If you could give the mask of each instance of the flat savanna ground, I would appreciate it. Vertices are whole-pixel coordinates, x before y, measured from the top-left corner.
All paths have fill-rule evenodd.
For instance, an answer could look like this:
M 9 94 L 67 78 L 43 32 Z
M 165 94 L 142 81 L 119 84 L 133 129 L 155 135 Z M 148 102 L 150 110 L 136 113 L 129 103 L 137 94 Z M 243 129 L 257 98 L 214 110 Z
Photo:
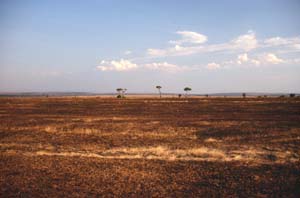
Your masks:
M 133 197 L 286 197 L 300 197 L 300 98 L 180 98 L 133 98 L 123 99 L 92 97 L 76 97 L 37 98 L 0 98 L 0 197 Z

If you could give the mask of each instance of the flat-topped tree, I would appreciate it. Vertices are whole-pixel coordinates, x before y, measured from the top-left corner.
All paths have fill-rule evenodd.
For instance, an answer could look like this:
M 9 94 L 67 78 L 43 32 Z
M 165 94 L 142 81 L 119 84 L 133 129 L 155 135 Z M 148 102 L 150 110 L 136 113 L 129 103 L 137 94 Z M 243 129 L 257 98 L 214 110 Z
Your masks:
M 184 90 L 186 93 L 186 98 L 188 96 L 188 92 L 192 90 L 190 87 L 185 87 Z
M 118 88 L 115 90 L 119 93 L 118 94 L 117 98 L 122 98 L 122 93 L 123 89 L 122 88 Z
M 157 90 L 158 89 L 160 97 L 161 99 L 161 88 L 163 87 L 159 86 L 156 86 Z

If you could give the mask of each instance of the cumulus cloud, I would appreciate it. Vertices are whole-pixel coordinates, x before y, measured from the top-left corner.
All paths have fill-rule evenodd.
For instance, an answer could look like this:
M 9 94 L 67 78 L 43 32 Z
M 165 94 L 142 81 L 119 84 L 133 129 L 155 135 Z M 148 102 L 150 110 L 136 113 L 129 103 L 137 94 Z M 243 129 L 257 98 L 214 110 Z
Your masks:
M 177 31 L 176 33 L 182 37 L 182 39 L 173 41 L 169 41 L 169 43 L 175 44 L 178 45 L 186 43 L 199 44 L 205 43 L 207 40 L 207 36 L 204 35 L 196 32 L 188 31 Z
M 245 50 L 243 51 L 250 51 L 258 47 L 258 42 L 256 38 L 255 33 L 251 31 L 248 31 L 248 33 L 240 36 L 230 42 L 230 44 L 233 48 Z
M 209 62 L 206 66 L 207 69 L 211 70 L 215 70 L 220 68 L 220 64 L 218 64 L 214 62 L 210 63 Z
M 137 64 L 130 62 L 132 61 L 122 59 L 118 61 L 116 60 L 109 61 L 103 60 L 102 60 L 100 65 L 98 66 L 97 67 L 98 70 L 105 71 L 125 71 L 132 70 L 138 68 Z
M 245 34 L 238 36 L 235 38 L 223 43 L 211 44 L 207 44 L 207 36 L 196 32 L 186 31 L 178 31 L 177 34 L 181 36 L 181 39 L 169 42 L 175 45 L 165 48 L 149 48 L 147 51 L 147 56 L 137 58 L 129 60 L 124 59 L 108 61 L 103 60 L 97 68 L 102 71 L 124 71 L 133 70 L 137 68 L 152 70 L 157 70 L 169 72 L 183 71 L 184 70 L 189 71 L 203 69 L 215 70 L 216 69 L 223 69 L 237 67 L 243 67 L 264 66 L 280 64 L 294 64 L 299 63 L 299 59 L 285 59 L 279 58 L 277 54 L 281 55 L 282 53 L 296 52 L 300 51 L 300 36 L 296 37 L 283 38 L 281 37 L 274 37 L 263 40 L 258 40 L 254 32 L 253 31 L 249 31 Z M 207 64 L 203 63 L 196 65 L 185 66 L 173 64 L 166 62 L 153 62 L 147 63 L 143 62 L 146 61 L 160 57 L 179 56 L 186 56 L 196 54 L 209 53 L 213 53 L 216 52 L 221 52 L 235 54 L 237 58 L 234 58 L 216 63 L 215 60 Z M 133 60 L 138 61 L 142 61 L 142 63 L 138 65 L 132 62 Z M 131 54 L 131 51 L 128 50 L 123 53 L 126 55 Z M 267 50 L 270 46 L 272 49 Z
M 255 57 L 251 57 L 246 53 L 244 53 L 237 56 L 236 60 L 225 61 L 223 64 L 230 67 L 235 65 L 238 66 L 245 66 L 249 67 L 256 66 L 261 66 L 265 65 L 266 66 L 271 65 L 275 65 L 281 63 L 289 63 L 289 61 L 288 60 L 284 60 L 276 56 L 275 54 L 271 53 L 267 53 L 259 55 L 253 56 Z
M 266 53 L 268 54 L 265 54 L 262 58 L 264 62 L 272 64 L 276 64 L 283 63 L 284 61 L 284 60 L 279 58 L 274 54 L 270 53 Z
M 237 62 L 239 64 L 241 64 L 247 62 L 249 60 L 248 57 L 247 53 L 242 54 L 238 55 Z

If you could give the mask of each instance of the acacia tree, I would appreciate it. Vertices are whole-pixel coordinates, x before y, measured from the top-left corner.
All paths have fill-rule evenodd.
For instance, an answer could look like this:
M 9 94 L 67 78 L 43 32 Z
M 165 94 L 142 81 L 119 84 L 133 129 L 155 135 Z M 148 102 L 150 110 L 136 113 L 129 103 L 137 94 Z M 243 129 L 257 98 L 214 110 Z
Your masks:
M 156 86 L 157 90 L 158 89 L 160 97 L 161 99 L 161 88 L 163 87 L 159 86 Z
M 121 98 L 122 98 L 122 93 L 123 89 L 121 88 L 117 88 L 116 91 L 118 92 L 118 96 L 116 97 Z
M 188 92 L 192 90 L 190 87 L 185 87 L 184 90 L 186 93 L 186 98 L 188 96 Z

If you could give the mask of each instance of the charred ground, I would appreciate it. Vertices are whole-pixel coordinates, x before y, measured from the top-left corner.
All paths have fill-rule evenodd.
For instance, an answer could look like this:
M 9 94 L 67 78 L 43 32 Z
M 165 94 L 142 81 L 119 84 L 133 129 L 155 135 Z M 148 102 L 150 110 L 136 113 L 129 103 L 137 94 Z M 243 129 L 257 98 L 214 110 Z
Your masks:
M 0 183 L 1 197 L 40 197 L 44 196 L 59 197 L 105 196 L 132 197 L 150 196 L 159 197 L 235 196 L 243 197 L 256 196 L 274 196 L 299 197 L 300 175 L 300 98 L 195 98 L 185 99 L 165 98 L 159 99 L 147 98 L 120 99 L 93 97 L 64 97 L 50 98 L 36 97 L 34 98 L 0 98 Z

